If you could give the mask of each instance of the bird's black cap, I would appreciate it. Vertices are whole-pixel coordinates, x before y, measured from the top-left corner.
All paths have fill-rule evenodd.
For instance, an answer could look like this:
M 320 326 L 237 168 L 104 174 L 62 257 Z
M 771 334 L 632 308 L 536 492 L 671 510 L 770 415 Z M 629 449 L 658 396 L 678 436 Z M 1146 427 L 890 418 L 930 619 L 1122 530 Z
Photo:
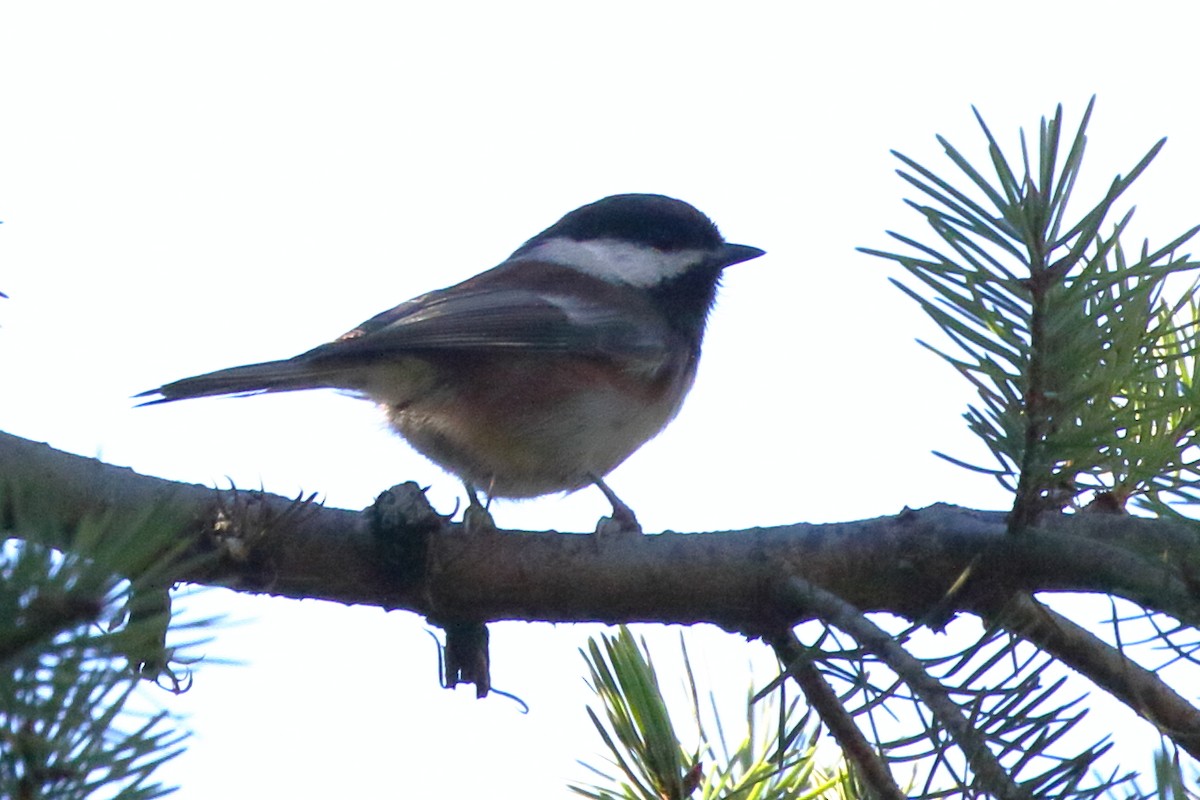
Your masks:
M 686 202 L 657 194 L 622 194 L 610 196 L 572 211 L 550 227 L 524 244 L 518 253 L 552 238 L 565 238 L 578 241 L 608 239 L 651 247 L 666 252 L 694 249 L 714 249 L 720 247 L 724 241 L 715 224 L 704 214 Z

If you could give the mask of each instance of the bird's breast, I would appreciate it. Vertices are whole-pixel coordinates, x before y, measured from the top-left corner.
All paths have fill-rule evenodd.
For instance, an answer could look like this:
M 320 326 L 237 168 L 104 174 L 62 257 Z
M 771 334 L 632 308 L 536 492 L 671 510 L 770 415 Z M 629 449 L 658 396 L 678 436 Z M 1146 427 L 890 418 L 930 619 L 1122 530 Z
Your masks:
M 390 398 L 374 391 L 369 394 L 386 408 L 392 425 L 419 451 L 444 468 L 495 496 L 526 497 L 577 489 L 589 484 L 593 475 L 604 476 L 665 427 L 677 413 L 695 375 L 694 358 L 681 358 L 650 369 L 623 369 L 611 360 L 542 355 L 468 356 L 430 361 L 421 392 L 394 393 Z

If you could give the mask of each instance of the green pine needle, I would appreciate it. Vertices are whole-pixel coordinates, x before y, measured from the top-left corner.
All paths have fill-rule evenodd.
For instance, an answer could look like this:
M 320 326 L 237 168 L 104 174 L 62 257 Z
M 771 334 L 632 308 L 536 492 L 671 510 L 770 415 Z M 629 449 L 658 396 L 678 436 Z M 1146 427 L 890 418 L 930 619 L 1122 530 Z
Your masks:
M 769 702 L 756 702 L 753 691 L 747 704 L 748 734 L 739 742 L 731 746 L 711 695 L 716 736 L 710 736 L 703 725 L 699 693 L 685 646 L 683 653 L 687 690 L 692 702 L 692 717 L 699 748 L 689 749 L 682 744 L 665 702 L 655 670 L 644 642 L 638 643 L 623 625 L 616 635 L 591 640 L 584 655 L 591 676 L 590 683 L 602 705 L 603 717 L 590 707 L 587 711 L 609 753 L 609 762 L 620 775 L 584 763 L 586 768 L 604 781 L 603 785 L 573 785 L 572 792 L 596 800 L 681 800 L 685 798 L 745 800 L 803 800 L 809 798 L 834 798 L 846 785 L 845 771 L 830 773 L 820 770 L 814 757 L 815 737 L 805 715 L 799 715 L 796 702 L 784 709 L 781 728 L 772 729 L 770 722 L 780 723 Z
M 1166 140 L 1159 140 L 1126 175 L 1114 178 L 1100 202 L 1071 221 L 1068 209 L 1082 165 L 1094 97 L 1073 134 L 1065 137 L 1062 108 L 1039 124 L 1036 153 L 1021 132 L 1019 162 L 1010 161 L 977 110 L 976 117 L 986 140 L 990 177 L 943 138 L 938 137 L 963 186 L 899 153 L 901 175 L 928 203 L 908 201 L 934 233 L 934 245 L 904 234 L 888 233 L 909 252 L 863 251 L 901 264 L 917 284 L 895 283 L 933 319 L 949 341 L 949 347 L 927 345 L 973 385 L 981 400 L 965 414 L 969 429 L 982 440 L 995 462 L 991 466 L 944 455 L 953 463 L 993 476 L 1016 494 L 1011 524 L 1018 530 L 1042 512 L 1081 506 L 1101 494 L 1124 505 L 1130 498 L 1147 507 L 1190 502 L 1200 488 L 1196 457 L 1189 454 L 1200 412 L 1195 384 L 1200 317 L 1190 299 L 1196 284 L 1179 292 L 1171 276 L 1200 266 L 1178 251 L 1200 231 L 1196 226 L 1156 249 L 1143 242 L 1135 258 L 1124 244 L 1133 209 L 1110 224 L 1117 202 L 1160 152 Z
M 37 488 L 0 487 L 6 496 L 0 498 L 11 526 L 0 540 L 0 796 L 72 800 L 98 796 L 137 800 L 160 797 L 172 791 L 153 780 L 155 768 L 180 753 L 185 736 L 166 713 L 135 713 L 131 706 L 145 684 L 142 678 L 167 676 L 178 689 L 171 666 L 183 644 L 167 644 L 171 614 L 167 576 L 182 556 L 176 532 L 183 526 L 164 506 L 127 519 L 85 519 L 66 525 L 51 499 L 39 496 Z M 172 640 L 183 630 L 208 628 L 212 619 L 170 628 Z M 157 665 L 153 674 L 143 672 L 148 662 Z

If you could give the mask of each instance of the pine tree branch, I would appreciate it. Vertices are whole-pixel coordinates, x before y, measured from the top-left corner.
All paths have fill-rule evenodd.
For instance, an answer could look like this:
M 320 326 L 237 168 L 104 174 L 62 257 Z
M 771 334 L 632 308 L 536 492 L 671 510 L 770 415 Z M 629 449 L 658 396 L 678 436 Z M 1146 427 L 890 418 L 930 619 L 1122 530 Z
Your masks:
M 794 633 L 789 629 L 783 633 L 765 637 L 776 653 L 788 673 L 801 689 L 810 708 L 816 711 L 849 761 L 853 763 L 859 774 L 870 788 L 882 800 L 905 800 L 906 795 L 895 782 L 887 765 L 862 733 L 832 688 L 825 680 Z
M 91 514 L 139 516 L 148 507 L 168 502 L 192 521 L 178 534 L 190 539 L 194 556 L 209 556 L 202 567 L 187 566 L 172 579 L 251 592 L 409 610 L 443 620 L 648 621 L 689 624 L 706 621 L 744 632 L 771 632 L 794 621 L 790 611 L 771 604 L 768 587 L 782 578 L 797 575 L 864 611 L 886 611 L 914 621 L 1004 601 L 1017 592 L 1057 591 L 1114 594 L 1194 625 L 1200 618 L 1200 533 L 1180 522 L 1113 515 L 1080 515 L 1053 518 L 1023 537 L 1006 537 L 1004 513 L 969 510 L 941 504 L 891 517 L 822 525 L 802 524 L 725 533 L 665 534 L 602 542 L 591 536 L 517 531 L 469 536 L 430 509 L 414 485 L 381 496 L 402 509 L 386 536 L 373 522 L 379 513 L 363 514 L 258 492 L 226 491 L 156 479 L 0 433 L 0 522 L 11 531 L 15 518 L 44 520 L 61 532 L 63 547 L 69 544 L 72 526 Z
M 1017 595 L 998 607 L 977 609 L 987 621 L 1024 638 L 1084 675 L 1156 727 L 1194 757 L 1200 759 L 1200 711 L 1171 688 L 1153 672 L 1142 667 L 1121 652 L 1070 620 L 1027 595 Z
M 172 579 L 251 592 L 411 610 L 439 624 L 520 620 L 683 623 L 708 622 L 752 636 L 771 636 L 805 618 L 823 618 L 852 634 L 908 681 L 969 756 L 978 780 L 1000 796 L 1022 796 L 936 680 L 862 614 L 882 611 L 935 626 L 959 612 L 993 616 L 1013 598 L 1037 592 L 1087 592 L 1124 597 L 1148 609 L 1165 612 L 1193 628 L 1200 619 L 1200 532 L 1187 523 L 1110 514 L 1047 515 L 1021 537 L 1007 535 L 1006 514 L 938 505 L 889 517 L 825 525 L 796 525 L 724 533 L 664 534 L 605 541 L 590 535 L 523 532 L 467 533 L 432 510 L 413 483 L 384 492 L 367 513 L 330 509 L 308 500 L 171 483 L 0 433 L 0 527 L 19 537 L 24 526 L 38 525 L 39 540 L 68 548 L 81 521 L 103 515 L 112 520 L 144 518 L 147 508 L 169 508 L 163 519 L 187 519 L 176 534 L 191 544 Z M 1197 712 L 1151 677 L 1133 672 L 1065 624 L 1044 632 L 1018 617 L 1014 631 L 1085 673 L 1191 749 Z
M 862 648 L 879 658 L 915 693 L 952 737 L 969 762 L 980 789 L 1003 800 L 1031 797 L 1010 776 L 989 749 L 983 735 L 972 726 L 960 707 L 952 700 L 945 686 L 927 672 L 921 662 L 909 653 L 889 634 L 870 621 L 861 611 L 834 594 L 799 577 L 793 577 L 777 584 L 773 594 L 780 602 L 793 608 L 798 615 L 806 617 L 812 614 L 851 635 Z

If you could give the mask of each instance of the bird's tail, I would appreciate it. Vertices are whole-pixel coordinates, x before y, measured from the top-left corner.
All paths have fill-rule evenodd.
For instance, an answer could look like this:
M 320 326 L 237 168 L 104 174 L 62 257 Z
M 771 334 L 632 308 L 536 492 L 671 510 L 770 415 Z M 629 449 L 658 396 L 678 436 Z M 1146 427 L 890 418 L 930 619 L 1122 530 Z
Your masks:
M 159 388 L 137 394 L 135 398 L 150 398 L 139 405 L 150 405 L 192 398 L 226 395 L 244 395 L 268 392 L 280 392 L 330 387 L 335 370 L 316 367 L 312 363 L 297 359 L 291 359 L 234 367 L 183 379 L 165 385 Z

